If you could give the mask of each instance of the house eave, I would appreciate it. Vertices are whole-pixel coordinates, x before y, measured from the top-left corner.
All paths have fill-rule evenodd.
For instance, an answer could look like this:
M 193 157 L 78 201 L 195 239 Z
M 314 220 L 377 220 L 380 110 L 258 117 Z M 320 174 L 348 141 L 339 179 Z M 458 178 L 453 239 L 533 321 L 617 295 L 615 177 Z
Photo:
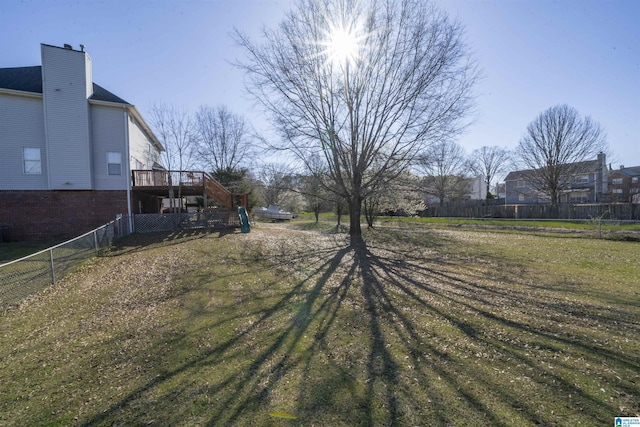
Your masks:
M 43 97 L 42 93 L 31 92 L 11 89 L 1 88 L 0 89 L 0 94 L 14 96 L 26 97 L 31 98 L 38 99 L 42 99 Z
M 105 101 L 101 100 L 89 99 L 89 103 L 93 105 L 108 106 L 108 107 L 127 108 L 127 105 L 125 104 L 115 102 Z

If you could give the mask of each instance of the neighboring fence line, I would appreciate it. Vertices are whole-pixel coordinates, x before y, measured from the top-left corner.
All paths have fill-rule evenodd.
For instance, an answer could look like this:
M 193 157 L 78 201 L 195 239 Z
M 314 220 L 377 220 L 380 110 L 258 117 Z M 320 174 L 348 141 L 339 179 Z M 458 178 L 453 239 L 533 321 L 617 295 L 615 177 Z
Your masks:
M 139 233 L 201 228 L 210 229 L 239 225 L 238 217 L 232 213 L 224 212 L 206 212 L 204 213 L 160 214 L 137 214 L 131 219 L 127 216 L 119 216 L 113 221 L 80 236 L 25 257 L 0 265 L 0 310 L 17 303 L 29 296 L 43 290 L 57 281 L 72 267 L 81 261 L 94 256 L 102 249 L 111 245 L 115 237 L 121 237 L 129 234 L 130 222 L 133 226 L 133 231 Z
M 622 203 L 578 204 L 559 204 L 554 206 L 550 204 L 527 204 L 513 205 L 495 204 L 488 201 L 478 201 L 466 203 L 446 203 L 442 206 L 436 205 L 430 205 L 422 212 L 420 216 L 431 217 L 481 218 L 486 217 L 516 219 L 554 219 L 577 220 L 589 220 L 601 217 L 608 220 L 631 221 L 640 221 L 640 204 Z

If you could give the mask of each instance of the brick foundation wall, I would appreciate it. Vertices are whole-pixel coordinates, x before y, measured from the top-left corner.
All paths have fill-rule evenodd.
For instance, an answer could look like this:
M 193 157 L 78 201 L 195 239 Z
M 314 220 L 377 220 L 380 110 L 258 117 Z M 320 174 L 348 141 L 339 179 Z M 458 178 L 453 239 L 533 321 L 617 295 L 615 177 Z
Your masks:
M 114 220 L 117 214 L 127 214 L 127 191 L 37 191 L 0 191 L 0 230 L 2 239 L 9 241 L 34 240 L 58 240 L 75 237 Z

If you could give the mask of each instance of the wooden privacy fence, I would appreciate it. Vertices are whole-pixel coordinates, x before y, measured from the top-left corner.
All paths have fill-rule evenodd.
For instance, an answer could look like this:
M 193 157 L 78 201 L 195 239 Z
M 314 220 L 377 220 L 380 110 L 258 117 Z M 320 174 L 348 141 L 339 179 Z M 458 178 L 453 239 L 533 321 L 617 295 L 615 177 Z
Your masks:
M 600 218 L 607 220 L 630 221 L 640 221 L 640 204 L 622 203 L 590 204 L 560 204 L 554 206 L 550 204 L 523 204 L 515 205 L 491 204 L 484 201 L 479 201 L 475 203 L 449 203 L 442 205 L 430 205 L 422 212 L 420 216 L 431 217 L 489 218 L 530 219 L 539 219 L 590 220 Z

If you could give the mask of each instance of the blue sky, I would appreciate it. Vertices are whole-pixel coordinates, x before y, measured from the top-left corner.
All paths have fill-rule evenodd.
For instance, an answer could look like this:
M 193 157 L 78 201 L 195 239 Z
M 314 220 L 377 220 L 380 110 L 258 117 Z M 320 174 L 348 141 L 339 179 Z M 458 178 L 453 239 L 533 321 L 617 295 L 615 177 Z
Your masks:
M 465 26 L 468 42 L 485 76 L 476 87 L 478 119 L 458 141 L 468 153 L 484 145 L 514 148 L 530 123 L 541 111 L 564 102 L 597 121 L 605 128 L 613 156 L 609 158 L 615 167 L 640 165 L 640 0 L 437 0 L 437 4 Z M 202 104 L 213 105 L 224 104 L 247 119 L 260 129 L 268 125 L 244 92 L 242 73 L 229 63 L 242 57 L 242 51 L 234 45 L 230 35 L 234 27 L 258 40 L 261 26 L 274 27 L 294 0 L 103 0 L 0 0 L 0 67 L 40 65 L 40 43 L 62 46 L 66 42 L 78 48 L 81 43 L 92 58 L 94 81 L 137 107 L 146 116 L 154 102 L 167 102 L 194 112 Z

